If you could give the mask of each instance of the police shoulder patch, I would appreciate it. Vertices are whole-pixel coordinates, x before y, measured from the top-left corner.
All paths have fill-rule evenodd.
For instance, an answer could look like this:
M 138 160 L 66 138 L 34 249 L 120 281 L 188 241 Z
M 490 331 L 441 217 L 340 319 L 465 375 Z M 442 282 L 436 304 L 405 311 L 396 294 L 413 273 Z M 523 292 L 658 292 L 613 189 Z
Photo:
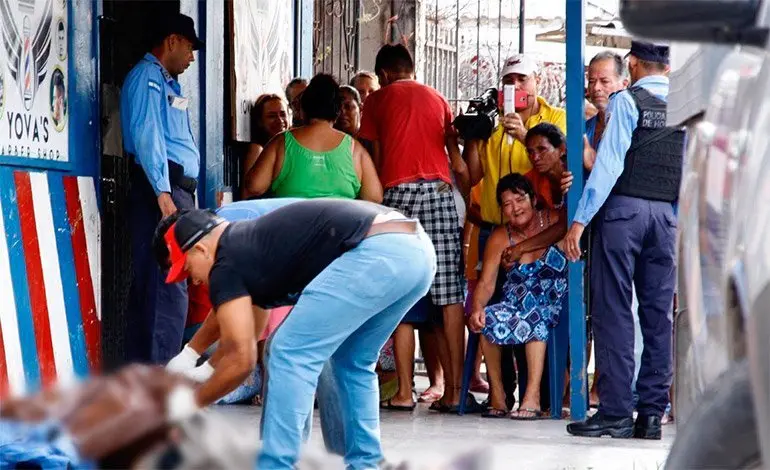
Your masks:
M 148 83 L 149 88 L 153 89 L 159 92 L 161 92 L 161 89 L 160 84 L 153 80 L 149 80 Z

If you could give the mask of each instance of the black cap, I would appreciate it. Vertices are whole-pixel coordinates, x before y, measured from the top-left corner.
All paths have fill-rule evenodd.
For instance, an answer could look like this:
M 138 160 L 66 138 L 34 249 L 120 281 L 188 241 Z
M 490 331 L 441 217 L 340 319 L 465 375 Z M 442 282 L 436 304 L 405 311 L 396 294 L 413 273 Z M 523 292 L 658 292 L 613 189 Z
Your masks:
M 186 212 L 180 216 L 167 232 L 164 237 L 168 251 L 171 265 L 166 282 L 171 283 L 179 282 L 187 277 L 184 267 L 187 251 L 215 228 L 226 221 L 210 210 L 198 209 Z
M 157 24 L 157 32 L 156 39 L 161 40 L 172 34 L 178 34 L 188 39 L 193 45 L 193 50 L 197 50 L 202 49 L 205 45 L 203 41 L 199 39 L 196 33 L 194 21 L 191 17 L 180 13 L 175 13 L 169 16 L 161 18 Z
M 669 64 L 669 47 L 646 42 L 633 40 L 632 42 L 630 51 L 628 55 L 632 55 L 640 59 L 645 61 L 665 64 Z

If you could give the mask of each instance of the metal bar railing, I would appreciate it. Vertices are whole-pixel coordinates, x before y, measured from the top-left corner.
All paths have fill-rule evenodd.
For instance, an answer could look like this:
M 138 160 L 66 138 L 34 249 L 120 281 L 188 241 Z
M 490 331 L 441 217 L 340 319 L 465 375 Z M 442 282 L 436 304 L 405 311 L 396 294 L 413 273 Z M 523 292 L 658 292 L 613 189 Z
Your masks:
M 525 31 L 525 20 L 526 16 L 525 11 L 525 0 L 520 0 L 519 11 L 519 53 L 524 53 L 525 37 L 524 33 Z

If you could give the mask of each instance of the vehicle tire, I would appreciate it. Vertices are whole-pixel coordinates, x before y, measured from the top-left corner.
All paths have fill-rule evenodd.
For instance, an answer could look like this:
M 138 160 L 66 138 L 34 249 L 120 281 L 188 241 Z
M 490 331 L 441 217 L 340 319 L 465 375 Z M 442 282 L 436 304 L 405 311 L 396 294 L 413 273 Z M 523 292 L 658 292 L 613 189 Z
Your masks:
M 695 365 L 697 361 L 691 360 L 693 355 L 692 334 L 687 306 L 686 291 L 680 286 L 678 297 L 678 310 L 674 317 L 674 393 L 673 399 L 675 406 L 672 410 L 676 418 L 684 420 L 691 415 L 699 397 L 701 391 L 697 380 L 698 372 Z
M 757 438 L 757 430 L 749 379 L 748 361 L 744 360 L 732 365 L 703 395 L 693 412 L 686 421 L 677 427 L 676 439 L 667 459 L 666 468 L 671 470 L 703 468 L 736 469 L 762 468 L 760 449 Z

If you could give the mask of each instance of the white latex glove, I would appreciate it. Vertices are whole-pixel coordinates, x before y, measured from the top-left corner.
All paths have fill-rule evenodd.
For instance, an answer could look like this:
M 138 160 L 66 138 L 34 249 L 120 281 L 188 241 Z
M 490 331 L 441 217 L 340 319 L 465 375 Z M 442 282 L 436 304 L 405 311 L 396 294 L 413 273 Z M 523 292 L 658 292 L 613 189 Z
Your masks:
M 179 423 L 189 418 L 197 413 L 200 408 L 196 402 L 194 389 L 185 385 L 179 385 L 170 392 L 167 398 L 167 418 L 170 423 Z
M 182 351 L 176 356 L 170 360 L 166 366 L 166 368 L 169 372 L 178 373 L 195 368 L 200 356 L 196 351 L 189 347 L 189 345 L 185 345 Z
M 212 376 L 214 372 L 214 368 L 209 364 L 209 360 L 199 366 L 194 368 L 181 371 L 180 373 L 185 376 L 197 382 L 201 383 L 205 382 Z

